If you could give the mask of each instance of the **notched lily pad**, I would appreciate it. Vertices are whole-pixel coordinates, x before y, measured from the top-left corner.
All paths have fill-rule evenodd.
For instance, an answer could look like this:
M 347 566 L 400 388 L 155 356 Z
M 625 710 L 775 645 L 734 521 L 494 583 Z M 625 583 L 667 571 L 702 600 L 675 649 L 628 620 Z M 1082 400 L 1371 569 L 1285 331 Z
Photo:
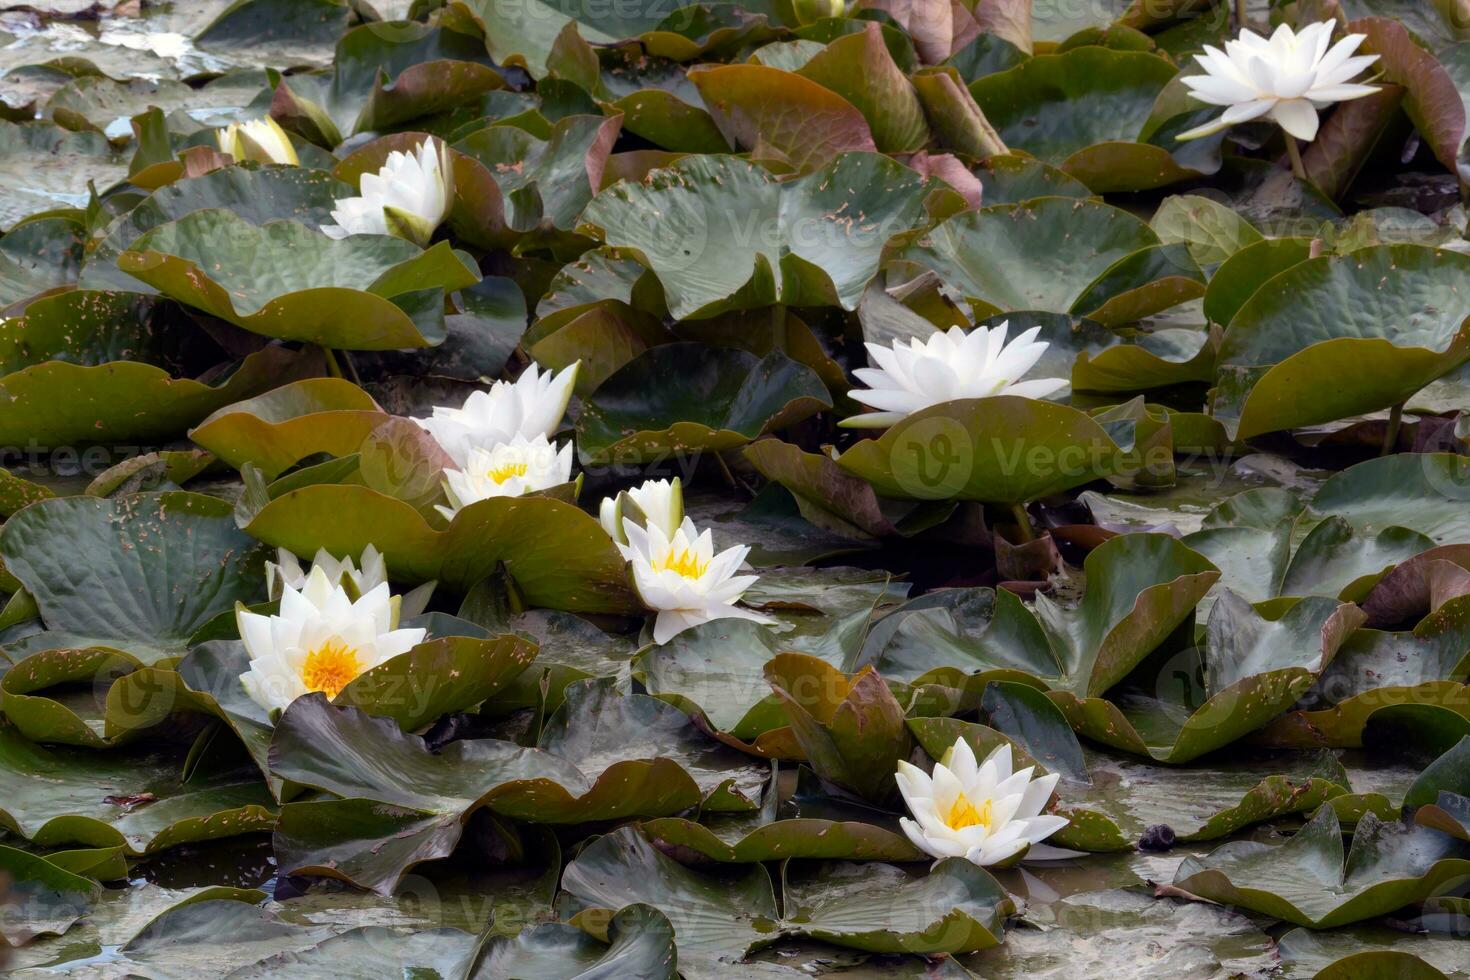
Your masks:
M 578 454 L 585 465 L 645 463 L 677 454 L 736 449 L 771 431 L 784 428 L 832 405 L 826 387 L 811 369 L 776 351 L 762 358 L 738 349 L 706 347 L 692 342 L 664 345 L 647 350 L 610 376 L 586 401 L 577 421 Z
M 167 295 L 256 333 L 339 348 L 371 350 L 431 346 L 444 339 L 443 294 L 479 282 L 478 269 L 444 242 L 425 250 L 393 236 L 356 235 L 337 241 L 293 220 L 281 220 L 255 225 L 222 208 L 196 211 L 145 233 L 118 257 L 119 268 Z

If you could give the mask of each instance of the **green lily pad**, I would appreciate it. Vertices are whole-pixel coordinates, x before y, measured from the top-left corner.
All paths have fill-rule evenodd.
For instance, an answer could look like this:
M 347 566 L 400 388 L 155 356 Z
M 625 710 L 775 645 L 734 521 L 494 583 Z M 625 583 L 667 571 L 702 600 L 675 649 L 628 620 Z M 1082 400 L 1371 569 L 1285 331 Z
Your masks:
M 20 319 L 0 322 L 0 393 L 7 409 L 0 421 L 0 438 L 7 445 L 53 447 L 157 442 L 179 437 L 188 427 L 223 405 L 254 395 L 283 380 L 292 380 L 311 368 L 311 358 L 273 346 L 248 355 L 234 370 L 208 376 L 208 381 L 176 376 L 171 368 L 150 363 L 162 324 L 152 321 L 153 300 L 133 294 L 72 290 L 34 300 Z
M 880 675 L 866 668 L 851 679 L 825 661 L 800 653 L 781 653 L 769 661 L 763 671 L 783 708 L 796 741 L 818 777 L 878 805 L 897 801 L 896 762 L 909 756 L 911 742 L 902 707 Z
M 732 348 L 708 348 L 693 342 L 652 347 L 617 371 L 588 398 L 577 420 L 577 450 L 584 465 L 647 462 L 680 453 L 738 448 L 775 429 L 784 428 L 832 405 L 826 387 L 813 371 L 776 351 L 763 358 Z
M 588 681 L 580 700 L 568 704 L 549 725 L 538 750 L 490 739 L 454 742 L 435 755 L 420 738 L 403 734 L 393 722 L 374 718 L 353 708 L 334 707 L 315 694 L 292 703 L 277 725 L 270 752 L 272 771 L 281 778 L 336 794 L 344 799 L 286 804 L 275 836 L 281 866 L 340 878 L 387 893 L 415 863 L 449 854 L 472 813 L 484 806 L 510 817 L 546 823 L 572 823 L 669 814 L 700 805 L 707 792 L 717 803 L 739 800 L 732 790 L 741 772 L 717 760 L 728 751 L 701 737 L 683 713 L 650 697 L 608 700 L 608 692 Z M 668 738 L 683 729 L 684 748 L 676 751 L 694 766 L 693 774 L 672 758 L 639 756 L 648 747 L 629 740 L 640 731 L 663 735 L 662 750 L 675 748 Z M 605 715 L 617 736 L 597 727 Z
M 932 270 L 971 299 L 979 313 L 986 316 L 1009 311 L 1042 311 L 1079 314 L 1107 325 L 1127 323 L 1204 294 L 1204 278 L 1184 244 L 1165 245 L 1147 225 L 1122 210 L 1098 202 L 1059 198 L 1041 198 L 1017 204 L 989 207 L 956 215 L 932 229 L 923 239 L 902 254 L 905 259 Z
M 1012 396 L 946 402 L 910 415 L 875 439 L 859 441 L 835 460 L 839 468 L 867 480 L 881 496 L 925 500 L 977 500 L 992 503 L 1022 503 L 1062 491 L 1129 468 L 1130 455 L 1099 422 L 1073 408 L 1048 401 Z
M 731 842 L 716 834 L 708 825 L 677 817 L 667 817 L 642 822 L 643 831 L 662 849 L 681 848 L 707 859 L 725 863 L 749 863 L 797 858 L 802 859 L 895 861 L 922 861 L 926 857 L 903 834 L 887 827 L 856 820 L 833 820 L 814 818 L 787 818 L 758 825 Z
M 670 313 L 679 320 L 707 317 L 728 309 L 757 308 L 779 302 L 791 305 L 835 304 L 854 310 L 866 285 L 877 274 L 886 241 L 923 223 L 924 182 L 916 173 L 883 156 L 869 153 L 844 153 L 803 177 L 781 183 L 759 167 L 729 156 L 688 156 L 653 172 L 642 183 L 620 182 L 596 195 L 579 220 L 587 233 L 638 258 L 662 282 Z M 730 66 L 713 71 L 762 70 L 754 66 Z M 845 189 L 862 188 L 855 201 Z
M 104 134 L 93 132 L 74 133 L 45 122 L 13 123 L 0 119 L 0 159 L 4 159 L 3 172 L 9 188 L 4 204 L 0 206 L 0 229 L 8 229 L 29 216 L 62 207 L 84 207 L 88 200 L 88 183 L 92 182 L 102 189 L 127 177 L 127 159 L 111 146 Z
M 1008 70 L 987 75 L 970 84 L 970 92 L 1006 142 L 1064 170 L 1098 192 L 1147 190 L 1199 175 L 1200 171 L 1180 162 L 1166 147 L 1141 140 L 1159 95 L 1177 72 L 1175 65 L 1157 54 L 1084 46 L 1061 52 L 1033 57 Z
M 1464 505 L 1470 498 L 1470 464 L 1464 457 L 1442 453 L 1393 455 L 1361 463 L 1332 475 L 1311 498 L 1310 513 L 1319 519 L 1336 515 L 1361 532 L 1376 533 L 1387 527 L 1402 527 L 1424 534 L 1439 544 L 1470 543 L 1470 512 Z
M 289 76 L 282 80 L 287 96 L 278 88 L 273 109 L 290 99 L 290 109 L 282 113 L 288 122 L 300 112 L 315 120 L 330 119 L 332 126 L 326 135 L 334 145 L 352 134 L 399 129 L 412 120 L 450 110 L 505 85 L 478 39 L 462 32 L 401 20 L 390 30 L 371 24 L 350 29 L 337 39 L 331 79 L 322 78 L 323 92 L 309 84 L 313 76 Z M 302 99 L 320 104 L 302 105 Z
M 863 30 L 835 39 L 813 56 L 791 70 L 837 93 L 859 110 L 868 123 L 876 148 L 885 153 L 912 152 L 923 148 L 930 135 L 923 107 L 913 86 L 893 59 L 886 45 L 882 26 L 869 20 Z
M 762 866 L 753 866 L 738 878 L 718 878 L 691 871 L 659 852 L 634 828 L 623 828 L 594 842 L 567 866 L 562 885 L 569 899 L 580 909 L 579 922 L 599 909 L 608 910 L 639 901 L 664 911 L 673 925 L 683 971 L 728 969 L 752 950 L 788 935 L 807 935 L 837 944 L 876 952 L 955 953 L 987 948 L 1000 942 L 1002 919 L 1012 906 L 1004 892 L 985 870 L 956 858 L 940 862 L 929 876 L 915 878 L 889 865 L 825 865 L 805 877 L 788 881 L 786 917 L 778 912 L 770 878 Z
M 283 220 L 256 226 L 224 209 L 197 210 L 141 235 L 117 260 L 122 270 L 174 298 L 257 333 L 352 350 L 431 346 L 444 338 L 442 293 L 478 283 L 479 273 L 444 242 L 424 251 L 408 241 L 390 236 L 352 236 L 337 242 L 295 221 Z
M 1278 939 L 1277 947 L 1281 960 L 1298 976 L 1337 980 L 1356 978 L 1367 980 L 1428 980 L 1465 976 L 1463 949 L 1456 937 L 1431 934 L 1409 934 L 1381 925 L 1367 925 L 1327 931 L 1295 928 Z
M 131 856 L 157 852 L 175 845 L 270 830 L 275 821 L 274 801 L 258 774 L 226 771 L 185 781 L 179 776 L 183 755 L 173 751 L 145 750 L 102 754 L 74 748 L 45 749 L 27 741 L 8 727 L 0 728 L 0 771 L 14 786 L 25 788 L 10 795 L 0 809 L 0 825 L 41 846 L 76 844 L 92 847 L 125 847 Z
M 1470 852 L 1463 843 L 1433 830 L 1404 824 L 1385 824 L 1369 812 L 1358 824 L 1349 850 L 1344 851 L 1338 817 L 1331 807 L 1323 807 L 1300 832 L 1279 846 L 1247 841 L 1228 842 L 1201 859 L 1187 858 L 1175 875 L 1174 887 L 1204 899 L 1235 905 L 1314 929 L 1347 924 L 1381 915 L 1434 894 L 1446 881 L 1462 878 L 1470 871 Z
M 0 844 L 0 871 L 4 871 L 7 888 L 6 902 L 0 906 L 0 935 L 10 946 L 22 946 L 39 936 L 64 934 L 74 923 L 89 912 L 103 890 L 96 882 L 69 872 L 40 856 Z
M 248 533 L 264 542 L 308 555 L 323 547 L 333 554 L 359 554 L 370 543 L 379 548 L 394 579 L 414 583 L 436 580 L 446 588 L 465 592 L 503 563 L 526 604 L 577 612 L 633 612 L 639 608 L 629 585 L 622 556 L 594 518 L 570 504 L 547 497 L 492 498 L 463 508 L 445 529 L 434 528 L 414 506 L 362 485 L 314 484 L 287 491 L 236 515 Z
M 354 195 L 353 187 L 325 172 L 297 167 L 254 168 L 249 166 L 232 166 L 176 181 L 158 189 L 136 207 L 117 217 L 106 229 L 106 237 L 88 254 L 79 285 L 86 289 L 146 290 L 140 281 L 117 268 L 117 258 L 146 232 L 198 210 L 226 207 L 238 217 L 258 226 L 276 220 L 293 220 L 316 227 L 329 222 L 337 199 Z
M 218 410 L 189 432 L 192 440 L 237 469 L 248 463 L 258 466 L 267 479 L 272 479 L 301 460 L 318 453 L 344 457 L 359 450 L 367 436 L 389 417 L 366 392 L 342 378 L 317 378 L 296 382 Z
M 1260 616 L 1246 600 L 1226 590 L 1212 607 L 1203 651 L 1187 651 L 1182 657 L 1183 671 L 1161 670 L 1157 690 L 1115 694 L 1109 699 L 1079 699 L 1060 691 L 1054 696 L 1072 724 L 1082 734 L 1109 745 L 1171 763 L 1186 762 L 1224 746 L 1261 727 L 1291 706 L 1321 673 L 1365 615 L 1354 605 L 1320 597 L 1304 598 L 1275 620 Z M 1202 665 L 1203 690 L 1196 690 L 1195 664 Z
M 234 608 L 235 603 L 259 601 L 263 594 L 262 549 L 234 526 L 228 502 L 194 493 L 163 492 L 103 500 L 86 497 L 58 498 L 39 502 L 10 518 L 0 536 L 0 557 L 35 599 L 48 631 L 27 641 L 29 650 L 99 646 L 119 650 L 145 664 L 184 655 L 192 635 L 213 618 Z M 73 547 L 88 556 L 80 566 L 71 553 Z
M 1225 333 L 1219 355 L 1220 382 L 1211 411 L 1241 438 L 1358 415 L 1401 403 L 1433 381 L 1470 360 L 1470 329 L 1464 328 L 1470 305 L 1459 297 L 1470 285 L 1470 257 L 1421 246 L 1388 244 L 1302 261 L 1264 283 L 1236 313 Z M 1352 385 L 1322 383 L 1368 361 L 1377 365 L 1371 375 L 1356 374 Z
M 83 230 L 73 219 L 62 217 L 31 220 L 0 238 L 0 309 L 76 281 L 82 258 Z
M 1085 697 L 1097 697 L 1122 679 L 1135 665 L 1189 617 L 1196 602 L 1218 577 L 1218 570 L 1202 557 L 1166 535 L 1121 535 L 1089 553 L 1083 568 L 1089 584 L 1080 604 L 1069 609 L 1044 594 L 1037 597 L 1035 614 L 1049 640 L 1063 675 L 1057 688 Z
M 639 977 L 648 980 L 673 980 L 677 977 L 673 927 L 662 913 L 647 905 L 636 904 L 617 911 L 595 936 L 570 924 L 546 923 L 528 927 L 515 937 L 495 937 L 481 950 L 478 967 L 479 975 L 492 976 Z
M 634 675 L 648 692 L 705 721 L 712 730 L 760 750 L 765 742 L 761 737 L 787 726 L 785 711 L 764 678 L 764 666 L 784 648 L 781 639 L 768 628 L 745 620 L 721 620 L 688 629 L 663 645 L 645 648 L 633 662 Z
M 1089 553 L 1082 568 L 1087 585 L 1080 602 L 1066 604 L 1041 593 L 1036 596 L 1034 612 L 1005 590 L 951 590 L 920 597 L 879 625 L 868 638 L 862 660 L 893 676 L 923 684 L 951 671 L 999 680 L 1034 679 L 1042 685 L 1079 698 L 1098 697 L 1116 684 L 1192 614 L 1196 604 L 1220 574 L 1206 559 L 1171 537 L 1159 534 L 1126 534 L 1109 539 Z
M 1470 673 L 1465 647 L 1470 637 L 1470 600 L 1463 597 L 1450 601 L 1422 620 L 1411 633 L 1397 633 L 1363 629 L 1351 636 L 1329 668 L 1303 698 L 1300 708 L 1274 721 L 1262 735 L 1265 740 L 1278 745 L 1323 745 L 1348 748 L 1361 746 L 1365 729 L 1377 712 L 1399 705 L 1456 705 L 1464 694 L 1463 682 Z
M 843 153 L 877 150 L 872 132 L 860 109 L 819 79 L 759 64 L 701 65 L 689 71 L 688 78 L 696 86 L 707 108 L 728 143 L 763 160 L 771 160 L 803 174 L 825 168 Z
M 529 232 L 544 224 L 569 232 L 602 184 L 603 170 L 620 128 L 620 120 L 588 115 L 571 115 L 556 121 L 545 141 L 514 126 L 492 125 L 459 139 L 452 148 L 485 168 L 504 196 L 507 223 L 517 231 Z

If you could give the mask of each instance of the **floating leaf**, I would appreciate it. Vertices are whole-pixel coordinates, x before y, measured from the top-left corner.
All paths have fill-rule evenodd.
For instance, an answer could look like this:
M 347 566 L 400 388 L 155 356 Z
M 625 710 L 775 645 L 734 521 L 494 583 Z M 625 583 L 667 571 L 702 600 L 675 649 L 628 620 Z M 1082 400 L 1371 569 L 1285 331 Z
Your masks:
M 869 280 L 877 273 L 886 242 L 922 223 L 923 180 L 911 170 L 874 153 L 844 153 L 802 178 L 780 183 L 759 167 L 728 156 L 690 156 L 651 172 L 643 183 L 621 182 L 601 192 L 584 210 L 580 223 L 604 242 L 633 254 L 660 279 L 672 314 L 679 319 L 706 317 L 725 310 L 766 306 L 774 302 L 801 305 L 834 303 L 853 310 Z M 857 200 L 850 199 L 847 188 L 862 188 Z M 714 71 L 738 71 L 747 66 L 732 66 Z
M 831 405 L 825 386 L 812 370 L 775 351 L 764 358 L 730 348 L 708 348 L 692 342 L 659 346 L 646 351 L 611 376 L 587 400 L 577 421 L 578 453 L 585 465 L 646 462 L 682 452 L 719 451 L 741 447 L 770 431 L 793 424 Z
M 256 333 L 350 349 L 383 349 L 430 346 L 444 338 L 442 292 L 478 283 L 478 272 L 443 242 L 427 251 L 396 237 L 356 235 L 337 242 L 295 221 L 283 220 L 256 226 L 221 208 L 193 212 L 141 235 L 118 259 L 120 268 L 168 295 Z

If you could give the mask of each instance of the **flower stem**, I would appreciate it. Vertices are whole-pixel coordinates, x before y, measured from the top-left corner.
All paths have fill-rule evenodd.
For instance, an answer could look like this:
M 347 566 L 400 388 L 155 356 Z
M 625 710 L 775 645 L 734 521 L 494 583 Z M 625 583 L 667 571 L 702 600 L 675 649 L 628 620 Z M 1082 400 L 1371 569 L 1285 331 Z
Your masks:
M 1021 543 L 1025 543 L 1035 540 L 1035 535 L 1029 515 L 1024 504 L 1018 503 L 1012 505 L 1012 515 L 1017 525 Z
M 1402 417 L 1405 403 L 1399 403 L 1391 409 L 1388 425 L 1379 456 L 1386 456 L 1391 454 L 1396 450 L 1402 423 Z
M 1237 24 L 1238 29 L 1245 29 L 1248 25 L 1248 12 L 1249 0 L 1236 0 L 1235 5 Z
M 335 378 L 344 378 L 344 374 L 333 349 L 329 347 L 322 346 L 328 376 Z
M 1303 182 L 1309 182 L 1298 143 L 1296 138 L 1289 133 L 1284 133 L 1293 173 L 1297 179 Z

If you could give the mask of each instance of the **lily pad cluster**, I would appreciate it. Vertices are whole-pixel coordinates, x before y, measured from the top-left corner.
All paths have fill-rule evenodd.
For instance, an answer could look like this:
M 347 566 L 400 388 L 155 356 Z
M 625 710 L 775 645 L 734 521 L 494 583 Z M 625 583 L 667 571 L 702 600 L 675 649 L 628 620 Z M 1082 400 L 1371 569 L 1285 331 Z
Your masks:
M 1470 976 L 1470 245 L 1466 213 L 1470 27 L 1456 3 L 1342 0 L 1291 3 L 812 0 L 613 5 L 483 0 L 247 0 L 160 4 L 32 2 L 0 11 L 0 786 L 0 968 L 16 975 L 585 977 L 866 976 Z

